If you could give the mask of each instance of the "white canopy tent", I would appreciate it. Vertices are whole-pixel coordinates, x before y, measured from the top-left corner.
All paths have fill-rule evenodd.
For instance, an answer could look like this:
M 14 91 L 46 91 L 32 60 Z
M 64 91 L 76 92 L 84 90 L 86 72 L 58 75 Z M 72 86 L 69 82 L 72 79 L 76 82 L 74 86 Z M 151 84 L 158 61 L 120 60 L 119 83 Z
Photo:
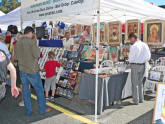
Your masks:
M 161 19 L 165 20 L 165 10 L 156 6 L 146 2 L 142 0 L 101 0 L 100 5 L 100 21 L 103 22 L 116 21 L 120 21 L 124 23 L 127 20 L 138 19 L 142 21 L 153 18 L 156 19 Z M 60 16 L 51 16 L 48 18 L 42 18 L 34 17 L 30 18 L 24 16 L 28 16 L 23 12 L 23 21 L 31 21 L 35 18 L 37 20 L 41 20 L 39 19 L 46 20 L 54 20 L 66 22 L 70 23 L 81 24 L 89 24 L 89 25 L 97 22 L 96 10 L 94 11 L 88 11 L 82 12 L 76 15 Z
M 4 14 L 1 10 L 0 12 L 0 16 L 6 15 L 5 14 L 5 12 Z
M 1 11 L 0 12 L 0 17 L 5 15 L 6 14 Z M 3 31 L 4 28 L 4 25 L 0 25 L 0 27 Z
M 1 25 L 3 30 L 7 30 L 8 25 L 12 25 L 10 24 L 14 25 L 18 25 L 19 28 L 20 26 L 20 11 L 21 7 L 17 8 L 14 10 L 8 13 L 7 14 L 0 17 L 0 27 Z
M 7 30 L 7 27 L 10 25 L 16 25 L 18 28 L 18 30 L 21 30 L 21 7 L 19 7 L 14 10 L 6 14 L 7 15 L 3 14 L 4 15 L 0 16 L 0 28 L 3 30 Z M 23 27 L 27 26 L 31 26 L 33 22 L 34 21 L 26 21 L 23 23 Z
M 66 12 L 63 14 L 59 14 L 43 16 L 38 16 L 40 15 L 40 11 L 34 11 L 36 10 L 29 11 L 30 9 L 34 9 L 39 8 L 41 4 L 36 4 L 34 8 L 34 6 L 29 6 L 27 5 L 32 5 L 32 0 L 26 1 L 27 4 L 23 4 L 21 4 L 26 6 L 22 6 L 22 17 L 23 21 L 45 20 L 63 21 L 64 22 L 78 24 L 86 24 L 90 25 L 94 23 L 97 23 L 97 25 L 100 25 L 100 22 L 104 22 L 117 21 L 125 22 L 127 20 L 138 19 L 143 21 L 147 19 L 158 19 L 165 20 L 165 10 L 154 5 L 152 5 L 148 3 L 143 0 L 97 0 L 98 4 L 95 10 L 89 9 L 88 7 L 82 11 L 78 11 L 79 13 L 73 14 L 72 11 L 74 9 L 71 9 L 71 12 Z M 95 122 L 97 119 L 97 99 L 98 79 L 98 59 L 99 57 L 98 50 L 96 50 L 96 74 L 95 101 Z M 99 48 L 100 34 L 100 26 L 97 26 L 97 41 L 96 45 L 98 49 Z M 40 7 L 46 7 L 45 3 Z M 59 2 L 56 0 L 56 3 L 53 4 L 55 4 Z M 45 0 L 41 0 L 42 3 Z M 87 0 L 91 2 L 93 0 Z M 44 11 L 48 12 L 48 9 Z M 68 11 L 70 11 L 69 8 Z
M 120 21 L 124 24 L 126 20 L 138 19 L 142 21 L 142 22 L 148 19 L 161 19 L 165 20 L 165 10 L 156 6 L 146 2 L 142 0 L 101 0 L 100 8 L 100 20 L 101 22 Z M 97 22 L 97 19 L 96 10 L 94 11 L 90 11 L 82 13 L 76 15 L 60 16 L 61 17 L 52 16 L 48 18 L 41 19 L 43 21 L 47 21 L 51 20 L 56 21 L 62 21 L 67 23 L 82 24 L 86 24 L 90 25 Z M 16 8 L 16 9 L 5 15 L 3 13 L 2 17 L 0 12 L 0 25 L 3 25 L 7 30 L 7 26 L 13 24 L 13 25 L 17 25 L 20 30 L 21 24 L 21 7 Z M 23 17 L 23 26 L 31 25 L 34 21 L 37 22 L 41 22 L 40 19 L 32 20 L 34 18 L 24 19 L 25 14 Z

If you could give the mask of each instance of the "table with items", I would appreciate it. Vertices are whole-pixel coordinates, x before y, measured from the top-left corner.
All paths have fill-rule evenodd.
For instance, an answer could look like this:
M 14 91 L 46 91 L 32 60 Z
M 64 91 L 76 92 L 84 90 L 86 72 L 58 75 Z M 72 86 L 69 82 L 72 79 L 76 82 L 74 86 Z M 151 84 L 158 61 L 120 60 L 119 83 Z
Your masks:
M 127 80 L 128 72 L 124 72 L 120 74 L 116 74 L 107 76 L 99 76 L 98 83 L 98 114 L 101 114 L 105 106 L 109 106 L 112 102 L 121 100 L 122 96 L 122 92 Z M 79 99 L 83 100 L 87 100 L 95 102 L 95 75 L 91 74 L 83 73 L 81 77 L 80 83 L 79 86 L 79 90 L 78 95 Z

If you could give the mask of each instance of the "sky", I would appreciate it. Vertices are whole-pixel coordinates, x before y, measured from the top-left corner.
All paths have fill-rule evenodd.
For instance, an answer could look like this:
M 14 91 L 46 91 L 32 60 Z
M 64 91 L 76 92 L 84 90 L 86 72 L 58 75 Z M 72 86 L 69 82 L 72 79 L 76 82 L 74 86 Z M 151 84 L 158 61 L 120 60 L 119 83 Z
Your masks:
M 152 2 L 157 5 L 165 5 L 165 0 L 146 0 L 144 1 L 151 2 Z

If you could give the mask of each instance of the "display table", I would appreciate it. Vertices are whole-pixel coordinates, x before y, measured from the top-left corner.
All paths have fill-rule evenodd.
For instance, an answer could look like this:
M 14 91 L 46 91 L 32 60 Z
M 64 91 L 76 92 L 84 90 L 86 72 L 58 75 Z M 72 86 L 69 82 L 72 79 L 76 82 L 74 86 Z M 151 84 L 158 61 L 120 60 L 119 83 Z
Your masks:
M 58 47 L 62 48 L 63 47 L 63 43 L 62 40 L 39 40 L 39 46 L 42 47 Z
M 83 73 L 85 69 L 93 69 L 94 64 L 96 63 L 94 62 L 90 62 L 82 61 L 78 61 L 80 62 L 79 69 L 78 71 Z
M 127 72 L 123 72 L 125 73 L 113 75 L 109 77 L 103 78 L 99 77 L 98 82 L 98 114 L 101 114 L 105 106 L 109 106 L 109 103 L 112 102 L 116 101 L 121 100 L 122 96 L 122 91 L 125 85 L 127 78 L 128 74 Z M 78 97 L 82 100 L 86 100 L 90 101 L 95 102 L 95 75 L 83 73 L 81 77 L 79 88 Z

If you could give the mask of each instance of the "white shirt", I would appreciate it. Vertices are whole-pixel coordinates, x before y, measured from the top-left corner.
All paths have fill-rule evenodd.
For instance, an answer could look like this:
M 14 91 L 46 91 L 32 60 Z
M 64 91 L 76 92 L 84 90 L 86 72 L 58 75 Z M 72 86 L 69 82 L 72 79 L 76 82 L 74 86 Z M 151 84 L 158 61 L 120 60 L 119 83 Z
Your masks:
M 74 42 L 73 38 L 70 38 L 67 42 L 65 38 L 63 41 L 63 46 L 65 50 L 69 50 L 70 52 L 70 48 L 73 44 L 74 46 Z
M 151 56 L 151 54 L 149 48 L 147 44 L 139 40 L 137 41 L 131 46 L 130 50 L 129 59 L 128 59 L 130 63 L 136 63 L 140 64 L 145 63 L 150 60 Z

